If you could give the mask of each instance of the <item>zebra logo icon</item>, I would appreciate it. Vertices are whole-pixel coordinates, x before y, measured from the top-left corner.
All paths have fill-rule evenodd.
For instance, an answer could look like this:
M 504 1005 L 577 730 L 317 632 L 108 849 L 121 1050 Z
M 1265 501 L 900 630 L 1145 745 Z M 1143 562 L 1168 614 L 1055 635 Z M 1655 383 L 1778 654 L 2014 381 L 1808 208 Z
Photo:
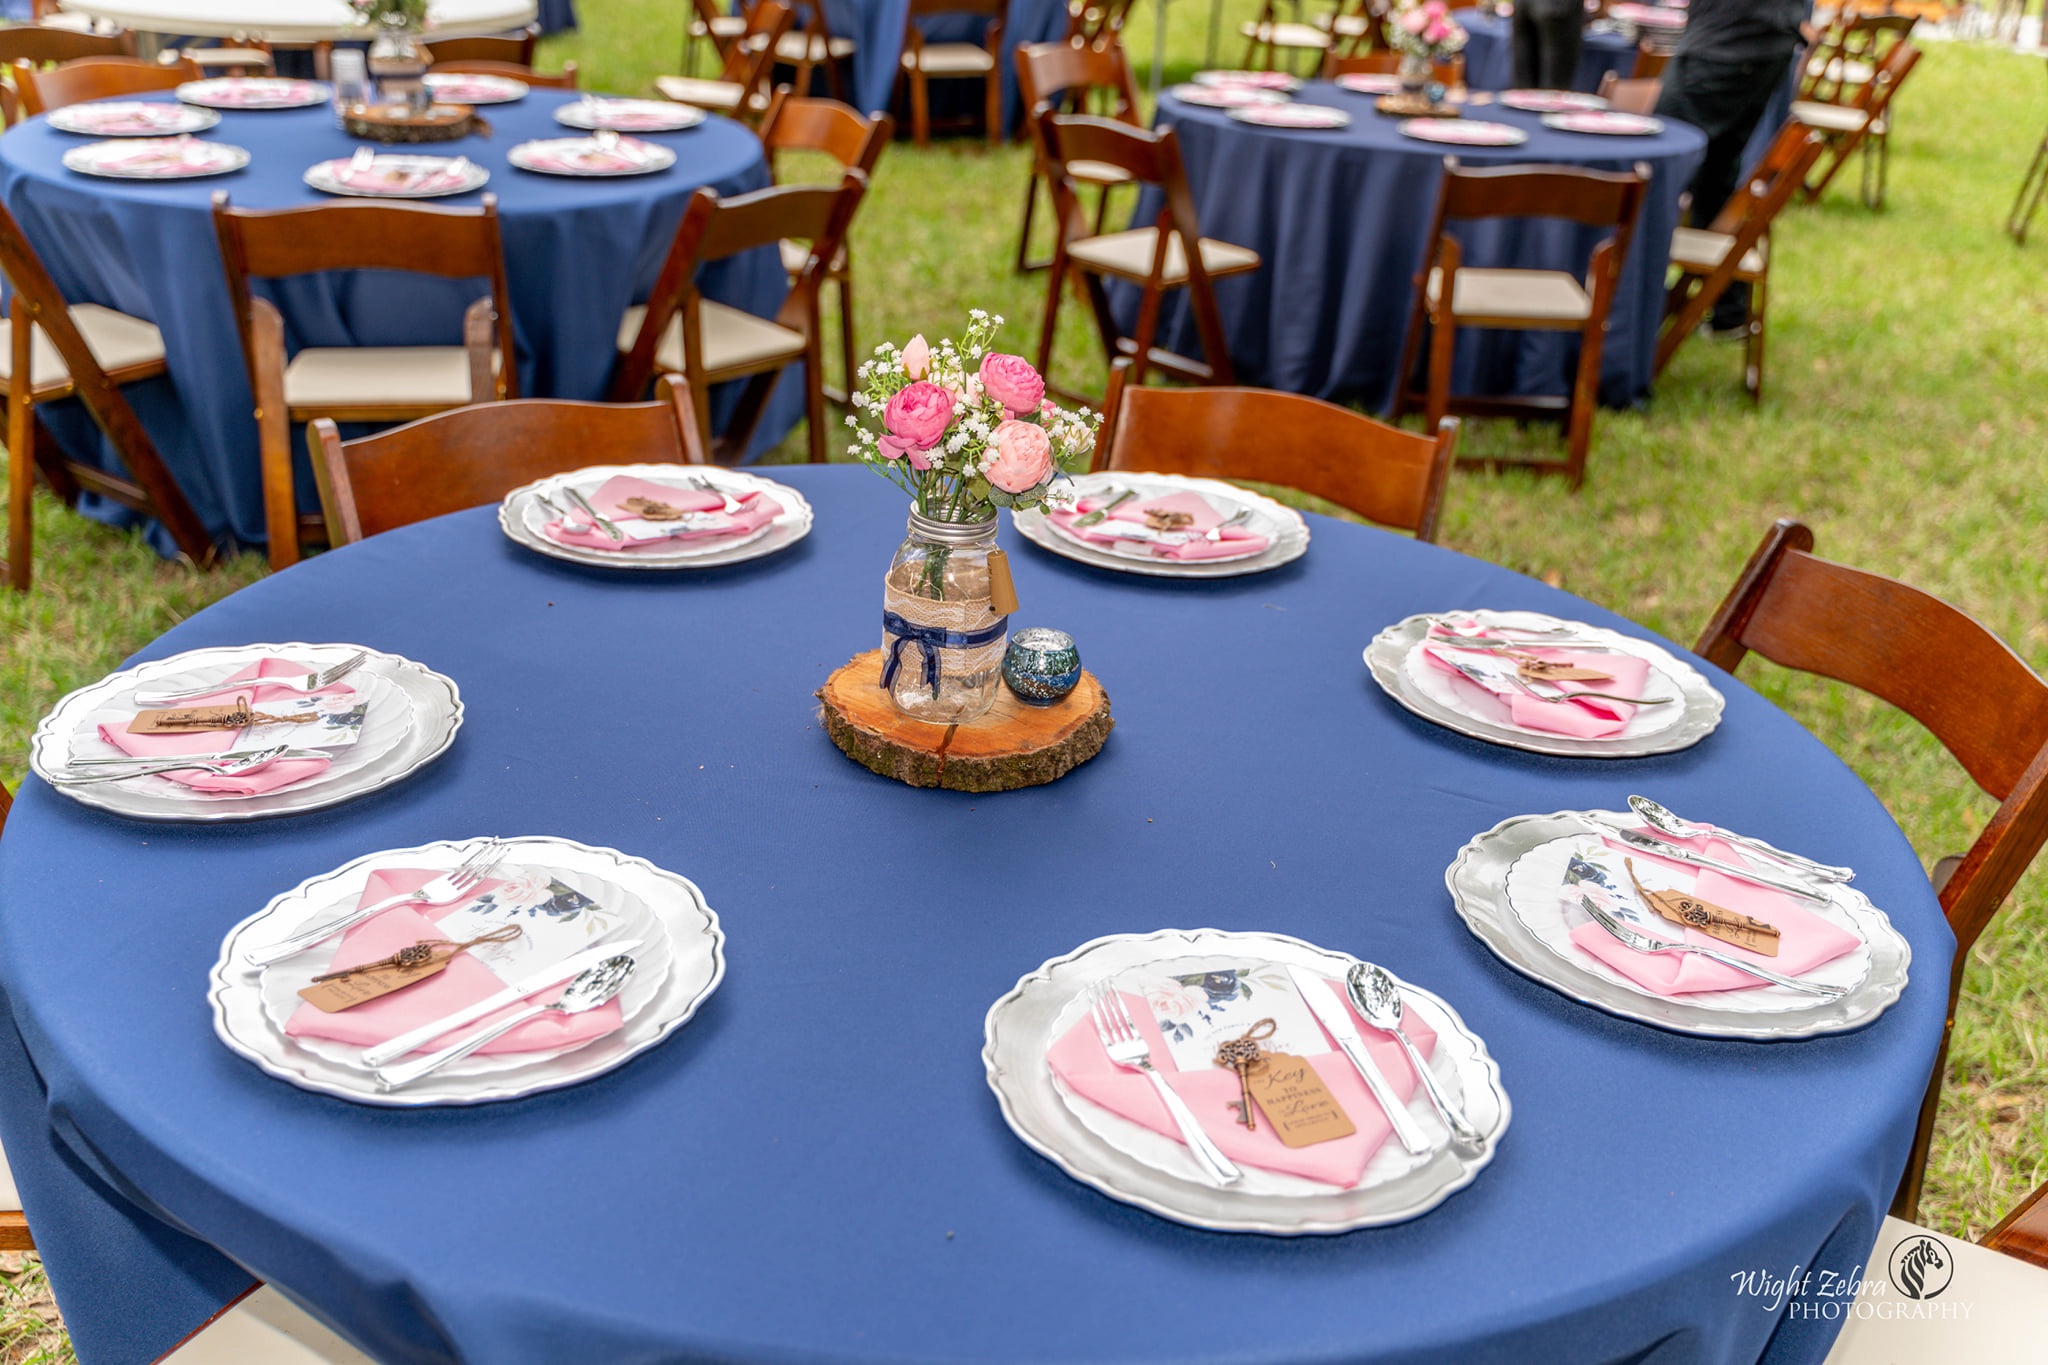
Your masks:
M 1931 1299 L 1941 1294 L 1950 1284 L 1953 1272 L 1953 1261 L 1948 1249 L 1936 1237 L 1922 1234 L 1908 1238 L 1895 1247 L 1889 1259 L 1891 1284 L 1905 1297 L 1916 1300 Z

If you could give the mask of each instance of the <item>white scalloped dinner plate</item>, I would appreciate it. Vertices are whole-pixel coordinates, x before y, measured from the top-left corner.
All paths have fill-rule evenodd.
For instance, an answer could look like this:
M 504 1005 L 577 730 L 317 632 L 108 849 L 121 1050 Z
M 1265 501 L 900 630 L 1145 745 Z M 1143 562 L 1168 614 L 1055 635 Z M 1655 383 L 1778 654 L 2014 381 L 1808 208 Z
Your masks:
M 812 507 L 794 487 L 758 475 L 721 466 L 642 465 L 593 466 L 533 482 L 509 493 L 499 507 L 499 526 L 513 542 L 552 558 L 597 567 L 637 570 L 697 569 L 734 564 L 777 553 L 807 536 L 814 518 Z M 676 549 L 611 552 L 561 544 L 545 536 L 540 529 L 555 518 L 539 500 L 542 495 L 565 506 L 560 490 L 567 484 L 588 496 L 613 476 L 630 476 L 688 491 L 690 478 L 703 478 L 717 490 L 735 496 L 752 491 L 772 496 L 784 509 L 770 524 L 747 536 L 692 543 L 679 542 Z
M 1270 498 L 1227 482 L 1176 475 L 1107 471 L 1072 475 L 1076 494 L 1082 499 L 1112 490 L 1136 489 L 1140 502 L 1182 491 L 1195 491 L 1227 518 L 1240 509 L 1248 509 L 1251 515 L 1244 525 L 1269 539 L 1266 548 L 1236 557 L 1183 561 L 1154 556 L 1135 544 L 1131 550 L 1120 550 L 1084 541 L 1056 527 L 1037 509 L 1012 511 L 1013 525 L 1027 540 L 1053 553 L 1098 567 L 1148 576 L 1187 578 L 1228 577 L 1261 572 L 1282 566 L 1306 553 L 1310 530 L 1300 514 Z

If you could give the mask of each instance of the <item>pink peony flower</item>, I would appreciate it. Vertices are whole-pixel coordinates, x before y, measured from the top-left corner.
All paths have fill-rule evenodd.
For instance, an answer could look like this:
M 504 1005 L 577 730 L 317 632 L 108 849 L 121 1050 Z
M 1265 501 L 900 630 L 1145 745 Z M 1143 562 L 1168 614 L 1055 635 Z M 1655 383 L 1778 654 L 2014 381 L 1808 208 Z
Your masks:
M 1418 9 L 1412 9 L 1403 13 L 1400 20 L 1403 28 L 1411 34 L 1420 34 L 1428 22 L 1428 17 Z
M 984 356 L 979 371 L 979 378 L 987 396 L 1003 407 L 1006 418 L 1013 418 L 1037 411 L 1045 396 L 1045 381 L 1030 363 L 1015 355 L 991 352 Z
M 1030 423 L 1007 419 L 996 427 L 991 442 L 994 454 L 984 466 L 984 473 L 992 485 L 1009 494 L 1023 494 L 1049 479 L 1055 471 L 1050 439 L 1040 427 Z
M 913 467 L 921 471 L 930 467 L 930 461 L 922 456 L 942 440 L 951 422 L 955 406 L 953 395 L 944 388 L 928 381 L 916 381 L 897 392 L 888 402 L 883 417 L 886 433 L 878 438 L 878 445 L 886 458 L 893 459 L 908 455 Z
M 1438 20 L 1432 20 L 1424 31 L 1424 40 L 1432 45 L 1441 43 L 1449 37 L 1450 31 L 1449 26 Z
M 920 380 L 924 378 L 929 368 L 930 356 L 930 348 L 922 334 L 916 334 L 903 349 L 901 355 L 904 371 L 911 380 Z

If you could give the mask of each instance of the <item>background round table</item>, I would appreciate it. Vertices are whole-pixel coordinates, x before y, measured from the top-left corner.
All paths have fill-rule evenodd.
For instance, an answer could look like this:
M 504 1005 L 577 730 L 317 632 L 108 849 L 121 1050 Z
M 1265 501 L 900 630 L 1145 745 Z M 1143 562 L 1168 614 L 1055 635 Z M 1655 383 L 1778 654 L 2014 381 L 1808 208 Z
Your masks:
M 261 544 L 265 536 L 253 403 L 211 216 L 211 195 L 224 190 L 236 205 L 261 208 L 337 202 L 302 183 L 307 166 L 351 153 L 358 143 L 338 128 L 331 108 L 305 110 L 226 112 L 206 138 L 247 148 L 252 164 L 231 175 L 171 182 L 113 180 L 80 175 L 60 164 L 64 151 L 89 141 L 31 119 L 0 137 L 0 191 L 69 301 L 99 303 L 154 322 L 164 333 L 170 375 L 125 389 L 201 519 L 222 543 Z M 532 138 L 575 134 L 554 121 L 553 110 L 577 96 L 537 88 L 521 102 L 484 108 L 493 135 L 434 145 L 436 154 L 463 155 L 491 172 L 484 190 L 431 201 L 436 205 L 474 206 L 488 193 L 498 197 L 523 395 L 601 399 L 613 365 L 619 319 L 629 304 L 646 298 L 690 196 L 700 185 L 735 194 L 769 183 L 759 141 L 743 125 L 717 116 L 681 133 L 648 135 L 678 152 L 676 165 L 658 174 L 613 178 L 568 178 L 515 170 L 505 159 L 510 147 Z M 481 283 L 377 272 L 342 272 L 257 284 L 285 313 L 288 346 L 457 344 L 463 309 L 482 292 Z M 699 281 L 709 295 L 758 314 L 773 315 L 788 287 L 776 251 L 765 249 L 707 267 Z M 75 406 L 39 410 L 68 448 L 112 458 L 89 419 Z M 801 413 L 800 368 L 794 368 L 757 434 L 756 448 L 774 444 Z M 303 442 L 295 436 L 299 498 L 305 511 L 319 506 Z
M 197 37 L 250 38 L 293 43 L 332 41 L 362 35 L 345 0 L 62 0 L 61 9 L 143 32 Z M 520 28 L 535 20 L 540 10 L 534 0 L 433 0 L 430 13 L 439 31 L 454 34 L 494 33 Z
M 1678 224 L 1678 201 L 1704 149 L 1705 137 L 1690 125 L 1670 120 L 1657 135 L 1625 138 L 1560 132 L 1544 127 L 1539 116 L 1490 104 L 1468 107 L 1467 116 L 1526 128 L 1527 143 L 1505 148 L 1452 147 L 1401 135 L 1400 120 L 1376 112 L 1375 98 L 1315 81 L 1296 92 L 1296 103 L 1336 106 L 1353 116 L 1349 127 L 1325 132 L 1246 125 L 1217 110 L 1162 97 L 1155 122 L 1176 126 L 1202 234 L 1256 249 L 1263 259 L 1259 270 L 1217 281 L 1215 289 L 1239 382 L 1382 408 L 1391 400 L 1417 272 L 1422 264 L 1446 155 L 1469 165 L 1550 164 L 1619 171 L 1645 161 L 1653 175 L 1615 298 L 1602 356 L 1601 401 L 1613 407 L 1633 403 L 1649 391 L 1672 231 Z M 1569 393 L 1578 349 L 1576 334 L 1466 330 L 1458 336 L 1453 393 Z M 1611 232 L 1546 219 L 1458 225 L 1467 266 L 1559 269 L 1584 277 L 1593 244 Z M 1161 312 L 1160 343 L 1183 354 L 1200 355 L 1185 289 L 1168 292 Z M 1111 291 L 1127 332 L 1135 318 L 1138 289 L 1120 284 Z M 1133 224 L 1151 224 L 1159 210 L 1156 190 L 1140 198 Z
M 858 46 L 850 61 L 851 77 L 845 98 L 862 111 L 889 110 L 896 92 L 909 8 L 908 0 L 825 0 L 825 16 L 835 38 L 851 37 Z M 1069 15 L 1064 0 L 1007 0 L 1004 17 L 1004 42 L 997 64 L 1004 91 L 1006 126 L 1013 126 L 1022 113 L 1016 85 L 1014 50 L 1018 45 L 1059 40 L 1065 33 Z M 939 13 L 920 18 L 919 25 L 928 41 L 983 43 L 988 24 L 981 16 L 965 13 Z M 977 81 L 941 79 L 931 83 L 934 113 L 943 119 L 958 114 L 978 116 L 982 104 Z M 828 90 L 821 75 L 817 89 L 822 93 Z
M 1511 19 L 1476 8 L 1456 10 L 1452 17 L 1468 31 L 1468 41 L 1464 50 L 1466 86 L 1480 90 L 1500 90 L 1514 87 Z M 1617 31 L 1586 30 L 1573 88 L 1588 93 L 1596 92 L 1603 77 L 1610 69 L 1625 79 L 1633 68 L 1637 46 L 1636 40 Z
M 0 843 L 0 970 L 16 1030 L 0 1028 L 0 1128 L 54 1285 L 85 1360 L 145 1361 L 258 1274 L 388 1361 L 864 1360 L 1318 1362 L 1819 1361 L 1838 1323 L 1793 1320 L 1730 1286 L 1734 1271 L 1860 1264 L 1899 1176 L 1942 1023 L 1951 938 L 1915 854 L 1867 788 L 1792 720 L 1724 674 L 1725 723 L 1691 751 L 1622 763 L 1545 758 L 1473 742 L 1410 717 L 1369 681 L 1359 650 L 1384 625 L 1418 610 L 1530 607 L 1626 626 L 1607 612 L 1499 568 L 1385 533 L 1316 517 L 1304 559 L 1247 579 L 1168 581 L 1098 571 L 1010 542 L 1025 624 L 1067 627 L 1113 699 L 1117 725 L 1101 755 L 1055 784 L 994 796 L 909 789 L 848 762 L 817 727 L 812 689 L 877 637 L 880 580 L 904 523 L 902 494 L 861 469 L 791 467 L 818 520 L 792 551 L 747 566 L 671 576 L 576 569 L 511 546 L 487 507 L 366 540 L 254 585 L 184 623 L 145 652 L 265 640 L 352 640 L 419 659 L 460 682 L 468 718 L 450 753 L 398 788 L 314 816 L 217 828 L 121 822 L 28 783 Z M 1447 999 L 1496 1056 L 1515 1112 L 1496 1159 L 1471 1186 L 1409 1224 L 1299 1240 L 1211 1233 L 1164 1221 L 1073 1182 L 1011 1135 L 982 1076 L 982 1016 L 1024 973 L 1100 934 L 1205 927 L 1281 932 L 1372 958 Z M 203 986 L 225 930 L 280 891 L 369 851 L 487 833 L 550 833 L 643 856 L 698 881 L 729 934 L 727 979 L 694 1020 L 662 1045 L 582 1087 L 477 1108 L 379 1110 L 301 1091 L 264 1075 L 214 1039 Z M 1631 790 L 1857 871 L 1914 948 L 1913 980 L 1898 1005 L 1859 1033 L 1768 1046 L 1667 1034 L 1578 1005 L 1497 962 L 1453 914 L 1442 873 L 1466 840 L 1512 814 L 1620 804 Z

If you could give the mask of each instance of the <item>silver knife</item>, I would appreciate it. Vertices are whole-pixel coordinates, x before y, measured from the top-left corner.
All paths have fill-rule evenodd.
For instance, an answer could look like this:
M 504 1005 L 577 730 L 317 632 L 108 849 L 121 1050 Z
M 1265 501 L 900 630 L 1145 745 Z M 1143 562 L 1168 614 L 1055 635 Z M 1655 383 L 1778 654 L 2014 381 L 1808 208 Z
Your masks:
M 625 538 L 624 534 L 615 523 L 600 514 L 596 510 L 579 490 L 572 485 L 563 485 L 562 493 L 599 526 L 609 538 L 615 542 L 623 542 Z
M 1776 878 L 1702 854 L 1639 831 L 1615 829 L 1602 825 L 1601 829 L 1610 837 L 1657 857 L 1719 872 L 1744 881 L 1822 904 L 1831 904 L 1831 895 L 1810 885 Z
M 495 994 L 364 1051 L 361 1061 L 371 1067 L 381 1066 L 407 1054 L 447 1032 L 473 1022 L 576 975 L 604 959 L 634 950 L 642 941 L 636 938 L 591 947 L 525 976 Z
M 1387 1116 L 1396 1137 L 1407 1151 L 1417 1155 L 1428 1153 L 1433 1145 L 1396 1095 L 1369 1053 L 1348 1011 L 1332 994 L 1327 981 L 1304 969 L 1289 965 L 1287 970 L 1299 995 L 1350 1060 Z

